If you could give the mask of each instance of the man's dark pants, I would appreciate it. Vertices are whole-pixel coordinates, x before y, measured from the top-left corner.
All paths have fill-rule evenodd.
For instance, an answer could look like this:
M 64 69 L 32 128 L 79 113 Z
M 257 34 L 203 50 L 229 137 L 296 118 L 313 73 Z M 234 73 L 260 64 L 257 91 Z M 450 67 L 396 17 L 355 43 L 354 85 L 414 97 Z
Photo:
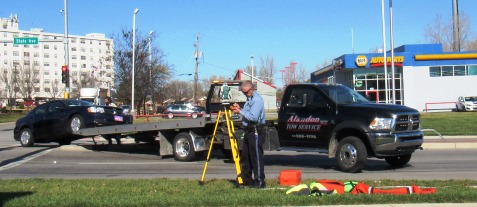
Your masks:
M 263 146 L 265 139 L 265 135 L 264 130 L 257 134 L 256 135 L 255 130 L 247 130 L 244 136 L 244 140 L 243 144 L 241 160 L 242 168 L 242 176 L 245 185 L 257 187 L 261 188 L 265 187 L 264 161 L 263 150 Z M 252 179 L 252 172 L 253 170 L 254 179 Z

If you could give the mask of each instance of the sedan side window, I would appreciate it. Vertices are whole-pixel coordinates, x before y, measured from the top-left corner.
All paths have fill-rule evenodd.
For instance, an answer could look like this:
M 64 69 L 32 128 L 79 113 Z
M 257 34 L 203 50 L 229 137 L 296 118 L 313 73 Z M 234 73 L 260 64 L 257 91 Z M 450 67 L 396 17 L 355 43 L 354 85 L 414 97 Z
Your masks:
M 35 115 L 41 115 L 46 114 L 47 108 L 47 104 L 43 104 L 43 105 L 38 106 L 35 112 Z
M 58 112 L 61 110 L 58 108 L 63 108 L 65 107 L 64 104 L 63 104 L 60 102 L 53 102 L 50 104 L 49 111 L 50 112 Z

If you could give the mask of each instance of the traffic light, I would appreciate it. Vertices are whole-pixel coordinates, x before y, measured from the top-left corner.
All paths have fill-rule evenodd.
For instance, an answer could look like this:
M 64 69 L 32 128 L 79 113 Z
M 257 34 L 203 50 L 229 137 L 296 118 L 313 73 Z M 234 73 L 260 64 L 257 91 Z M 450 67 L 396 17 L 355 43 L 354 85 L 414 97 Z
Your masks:
M 67 65 L 63 65 L 61 69 L 62 71 L 62 83 L 67 83 L 68 81 L 69 76 L 68 67 Z

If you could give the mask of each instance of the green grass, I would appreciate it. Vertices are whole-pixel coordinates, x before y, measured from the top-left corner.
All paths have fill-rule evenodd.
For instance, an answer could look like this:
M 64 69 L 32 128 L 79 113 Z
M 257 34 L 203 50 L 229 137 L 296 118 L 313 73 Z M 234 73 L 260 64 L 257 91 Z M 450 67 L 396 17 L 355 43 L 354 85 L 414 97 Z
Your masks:
M 477 189 L 470 186 L 477 186 L 477 181 L 469 180 L 428 181 L 410 180 L 383 180 L 379 182 L 371 181 L 362 181 L 367 184 L 375 187 L 384 186 L 398 186 L 415 184 L 419 186 L 431 187 L 437 187 L 437 193 L 426 195 L 331 195 L 320 197 L 308 196 L 286 195 L 287 188 L 279 186 L 276 180 L 266 180 L 269 184 L 268 189 L 236 188 L 229 180 L 208 180 L 204 186 L 199 186 L 197 180 L 139 179 L 97 179 L 75 180 L 51 179 L 5 179 L 0 181 L 0 200 L 5 206 L 293 206 L 326 205 L 373 204 L 398 203 L 454 203 L 477 202 Z M 307 180 L 303 182 L 309 184 L 313 180 Z
M 443 135 L 477 135 L 477 113 L 473 112 L 459 112 L 461 113 L 453 112 L 436 112 L 432 113 L 421 113 L 421 128 L 426 129 L 434 129 Z M 436 135 L 435 133 L 425 132 L 426 135 Z
M 1 114 L 0 115 L 0 123 L 14 122 L 18 119 L 26 115 L 23 113 L 3 113 Z

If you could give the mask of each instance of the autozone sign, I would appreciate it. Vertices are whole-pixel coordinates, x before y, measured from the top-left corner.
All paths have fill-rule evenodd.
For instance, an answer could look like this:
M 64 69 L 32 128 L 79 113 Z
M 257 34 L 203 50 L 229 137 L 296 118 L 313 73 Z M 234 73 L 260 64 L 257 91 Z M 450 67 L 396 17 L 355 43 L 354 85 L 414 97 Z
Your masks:
M 368 61 L 367 57 L 363 55 L 359 55 L 358 57 L 357 55 L 355 62 L 358 67 L 363 67 L 367 65 Z

